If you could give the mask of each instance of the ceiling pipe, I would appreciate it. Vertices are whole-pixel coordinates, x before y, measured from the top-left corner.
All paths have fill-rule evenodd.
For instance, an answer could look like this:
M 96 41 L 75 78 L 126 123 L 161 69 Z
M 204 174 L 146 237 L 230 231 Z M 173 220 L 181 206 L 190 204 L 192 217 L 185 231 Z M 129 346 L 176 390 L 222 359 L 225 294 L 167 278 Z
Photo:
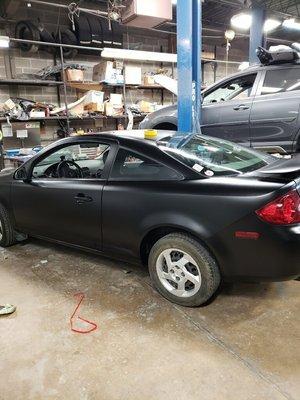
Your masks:
M 29 1 L 34 4 L 56 7 L 54 8 L 63 8 L 68 10 L 70 8 L 66 5 L 42 0 L 22 0 L 25 2 Z M 102 11 L 94 9 L 89 9 L 78 7 L 78 10 L 83 11 L 81 12 L 91 13 L 100 17 L 107 18 L 108 14 L 107 12 Z M 166 31 L 154 28 L 138 28 L 139 30 L 150 31 L 166 34 L 177 35 L 177 32 Z M 293 40 L 289 41 L 271 37 L 267 37 L 267 41 L 274 42 L 272 43 L 291 44 Z M 235 3 L 233 3 L 229 0 L 209 0 L 209 1 L 217 3 L 223 2 L 231 6 L 235 5 L 236 9 L 244 9 L 240 7 Z M 203 27 L 203 30 L 219 33 L 225 34 L 225 30 L 220 30 L 211 28 Z M 239 33 L 237 36 L 239 38 L 250 38 L 250 35 L 248 34 Z M 166 24 L 173 26 L 177 26 L 177 24 L 173 22 L 166 22 Z M 292 16 L 287 14 L 283 14 L 286 16 Z M 137 28 L 131 27 L 135 30 Z M 205 22 L 211 22 L 210 20 Z
M 48 2 L 49 1 L 37 0 L 22 0 L 25 2 L 29 2 L 33 4 L 43 5 L 48 6 L 53 6 L 56 8 L 63 8 L 69 10 L 69 6 L 64 4 Z M 80 7 L 76 8 L 80 11 L 106 17 L 108 16 L 108 13 L 104 11 L 102 11 L 95 9 L 89 9 Z

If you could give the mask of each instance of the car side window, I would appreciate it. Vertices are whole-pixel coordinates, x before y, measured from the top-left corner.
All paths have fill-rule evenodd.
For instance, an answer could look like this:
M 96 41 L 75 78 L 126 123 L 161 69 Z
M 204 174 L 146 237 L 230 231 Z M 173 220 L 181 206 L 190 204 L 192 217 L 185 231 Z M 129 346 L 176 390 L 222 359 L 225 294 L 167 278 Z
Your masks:
M 35 179 L 55 178 L 56 179 L 88 179 L 101 178 L 109 151 L 109 146 L 105 144 L 89 142 L 82 142 L 80 143 L 67 145 L 57 150 L 53 151 L 45 157 L 40 160 L 34 167 L 32 173 L 32 177 Z
M 283 69 L 276 69 L 267 71 L 265 77 L 262 89 L 261 90 L 261 95 L 273 94 L 277 93 L 294 91 L 295 90 L 300 90 L 300 68 L 285 68 Z
M 130 180 L 138 180 L 142 181 L 149 180 L 178 180 L 183 177 L 178 173 L 172 169 L 151 159 L 125 149 L 119 149 L 114 164 L 111 174 L 111 178 L 115 179 Z
M 235 99 L 237 100 L 239 99 L 243 100 L 249 97 L 253 88 L 257 74 L 255 73 L 248 75 L 239 77 L 229 81 L 223 84 L 204 96 L 203 101 L 203 105 L 205 105 L 217 103 L 224 102 Z

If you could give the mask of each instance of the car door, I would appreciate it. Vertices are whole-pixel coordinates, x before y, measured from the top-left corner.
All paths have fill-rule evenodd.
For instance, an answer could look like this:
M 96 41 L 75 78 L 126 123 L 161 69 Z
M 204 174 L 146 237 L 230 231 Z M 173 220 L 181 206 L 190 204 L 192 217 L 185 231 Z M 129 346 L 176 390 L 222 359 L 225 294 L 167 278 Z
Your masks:
M 175 207 L 170 209 L 170 194 L 174 189 L 174 185 L 184 177 L 181 174 L 169 167 L 141 154 L 126 148 L 120 148 L 116 158 L 108 181 L 103 190 L 103 250 L 116 256 L 121 255 L 130 258 L 136 258 L 139 254 L 139 245 L 147 226 L 155 223 L 152 217 L 157 215 L 165 210 L 165 214 L 174 212 Z M 159 203 L 161 208 L 156 207 Z M 150 220 L 148 216 L 152 216 Z
M 81 246 L 100 250 L 102 242 L 101 229 L 101 202 L 102 192 L 106 179 L 112 145 L 106 142 L 82 141 L 57 147 L 36 159 L 31 167 L 31 181 L 14 180 L 12 187 L 12 200 L 17 228 L 21 231 L 32 235 Z M 58 165 L 63 161 L 68 161 L 71 172 L 67 169 L 58 175 Z M 82 171 L 80 175 L 72 162 L 76 163 Z
M 294 141 L 299 131 L 300 125 L 299 111 L 300 103 L 300 65 L 282 65 L 280 66 L 266 67 L 253 103 L 250 120 L 250 128 L 251 144 L 254 148 L 273 151 L 280 151 L 284 150 L 289 152 L 293 150 Z
M 254 72 L 250 74 L 246 74 L 224 81 L 219 85 L 206 92 L 203 97 L 202 116 L 202 132 L 210 136 L 217 137 L 237 142 L 241 144 L 250 146 L 250 130 L 249 126 L 250 120 L 250 113 L 258 79 L 259 73 Z

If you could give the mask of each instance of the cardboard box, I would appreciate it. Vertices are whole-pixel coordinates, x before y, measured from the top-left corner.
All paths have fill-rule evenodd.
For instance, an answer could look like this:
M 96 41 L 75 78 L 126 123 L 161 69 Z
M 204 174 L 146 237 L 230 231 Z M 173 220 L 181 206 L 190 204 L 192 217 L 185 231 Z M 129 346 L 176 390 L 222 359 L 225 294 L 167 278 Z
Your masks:
M 45 111 L 41 110 L 31 110 L 29 115 L 31 119 L 38 118 L 45 118 Z
M 3 105 L 3 109 L 7 111 L 9 111 L 15 108 L 16 106 L 16 104 L 10 99 L 8 99 Z
M 104 99 L 104 92 L 101 91 L 91 90 L 87 92 L 85 100 L 85 104 L 94 103 L 103 103 Z
M 144 77 L 144 85 L 152 86 L 156 84 L 154 78 L 154 76 L 150 75 L 148 75 Z
M 105 60 L 106 61 L 102 61 L 94 66 L 93 69 L 93 80 L 96 81 L 100 82 L 102 81 L 107 82 L 111 82 L 113 79 L 115 74 L 114 63 L 113 61 L 109 61 Z
M 142 71 L 141 67 L 127 66 L 125 66 L 125 80 L 126 84 L 133 85 L 141 85 L 142 83 Z
M 122 74 L 124 66 L 124 62 L 121 60 L 115 60 L 114 63 L 114 68 L 119 71 L 120 71 L 120 74 Z
M 111 93 L 110 96 L 110 103 L 111 103 L 115 106 L 123 106 L 123 96 L 124 95 L 120 94 Z
M 93 112 L 99 112 L 104 113 L 105 108 L 104 103 L 89 103 L 84 106 L 84 108 L 85 110 Z
M 93 71 L 93 80 L 99 82 L 104 82 L 112 84 L 123 84 L 124 82 L 123 69 L 123 62 L 115 61 L 109 61 L 105 60 L 94 66 Z
M 143 100 L 139 102 L 139 107 L 141 112 L 144 113 L 152 113 L 154 110 L 154 105 L 151 103 Z
M 84 74 L 83 70 L 79 69 L 71 69 L 69 68 L 65 70 L 65 72 L 66 80 L 70 82 L 83 82 L 84 78 Z
M 124 112 L 123 107 L 123 105 L 114 105 L 114 104 L 110 102 L 106 102 L 105 105 L 105 114 L 108 116 L 122 116 Z

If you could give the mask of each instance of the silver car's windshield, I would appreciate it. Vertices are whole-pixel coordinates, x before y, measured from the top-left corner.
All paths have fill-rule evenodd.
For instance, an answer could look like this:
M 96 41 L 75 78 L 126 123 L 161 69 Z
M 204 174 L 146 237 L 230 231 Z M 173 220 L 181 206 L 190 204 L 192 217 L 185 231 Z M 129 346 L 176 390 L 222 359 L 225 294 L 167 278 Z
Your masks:
M 164 141 L 163 145 L 159 146 L 162 150 L 191 168 L 208 176 L 233 175 L 243 174 L 254 171 L 263 167 L 274 161 L 273 157 L 247 149 L 236 144 L 226 141 L 205 136 L 201 134 L 197 134 L 185 143 L 177 148 L 172 148 L 172 139 L 168 142 Z

